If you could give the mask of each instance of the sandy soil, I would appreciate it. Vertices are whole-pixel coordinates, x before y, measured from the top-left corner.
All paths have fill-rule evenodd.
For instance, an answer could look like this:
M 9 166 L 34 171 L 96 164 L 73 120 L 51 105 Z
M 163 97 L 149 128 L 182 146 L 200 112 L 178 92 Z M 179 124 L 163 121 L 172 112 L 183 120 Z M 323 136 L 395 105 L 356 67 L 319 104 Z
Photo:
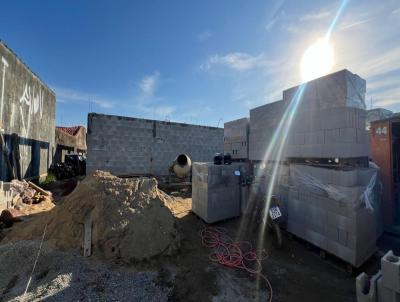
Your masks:
M 239 270 L 224 267 L 210 261 L 208 257 L 210 251 L 201 245 L 199 232 L 206 226 L 199 218 L 190 212 L 191 199 L 186 197 L 167 200 L 166 205 L 176 217 L 176 223 L 181 236 L 181 247 L 174 256 L 162 256 L 128 265 L 116 262 L 105 261 L 99 262 L 93 258 L 82 259 L 79 255 L 68 255 L 67 266 L 83 265 L 86 269 L 74 271 L 74 281 L 68 281 L 68 286 L 60 286 L 57 290 L 57 301 L 69 301 L 72 297 L 84 301 L 98 297 L 97 286 L 104 297 L 113 297 L 113 286 L 120 284 L 117 291 L 126 291 L 130 294 L 114 295 L 114 301 L 189 301 L 255 301 L 257 296 L 264 302 L 268 293 L 265 285 L 261 284 L 261 290 L 257 291 L 254 278 Z M 268 277 L 273 287 L 273 301 L 299 301 L 299 299 L 310 302 L 339 302 L 356 301 L 355 286 L 355 278 L 346 274 L 343 264 L 331 257 L 326 260 L 320 258 L 317 249 L 310 248 L 306 243 L 296 239 L 290 239 L 285 234 L 283 248 L 279 250 L 275 248 L 266 231 L 264 247 L 270 256 L 263 263 L 263 270 Z M 50 277 L 42 277 L 44 268 L 42 267 L 35 272 L 31 288 L 30 297 L 37 300 L 48 292 L 54 291 L 58 281 L 65 283 L 66 266 L 61 262 L 51 269 Z M 15 274 L 10 273 L 2 284 L 6 284 L 5 288 L 0 288 L 0 292 L 6 290 L 7 296 L 3 301 L 14 299 L 20 295 L 24 282 L 15 281 Z M 214 224 L 225 228 L 231 236 L 235 238 L 242 219 L 238 218 Z M 250 227 L 241 233 L 246 240 L 256 242 L 259 234 L 255 228 Z M 359 270 L 371 273 L 377 268 L 378 258 L 373 258 Z M 91 281 L 91 286 L 76 280 L 82 280 L 90 275 Z M 19 275 L 18 280 L 26 281 L 27 270 Z M 149 289 L 147 294 L 142 291 L 144 282 Z M 137 280 L 128 286 L 127 277 Z M 91 275 L 90 270 L 98 271 L 98 274 Z M 27 267 L 31 268 L 33 263 L 28 261 Z M 31 254 L 37 250 L 32 245 Z M 42 263 L 46 263 L 43 257 Z

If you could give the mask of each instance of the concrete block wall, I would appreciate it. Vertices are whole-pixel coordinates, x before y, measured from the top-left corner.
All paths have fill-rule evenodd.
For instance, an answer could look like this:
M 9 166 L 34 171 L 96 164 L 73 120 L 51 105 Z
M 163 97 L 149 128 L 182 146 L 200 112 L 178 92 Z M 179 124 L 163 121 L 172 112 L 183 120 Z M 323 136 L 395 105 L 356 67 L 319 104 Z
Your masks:
M 223 128 L 218 128 L 160 121 L 90 113 L 88 117 L 87 150 L 87 172 L 90 173 L 98 169 L 105 170 L 117 175 L 132 174 L 168 175 L 168 168 L 177 155 L 185 152 L 193 161 L 212 161 L 214 153 L 223 152 Z
M 230 153 L 233 159 L 248 159 L 249 139 L 249 118 L 242 118 L 225 123 L 224 124 L 224 153 Z
M 51 165 L 55 149 L 55 95 L 53 91 L 46 86 L 40 78 L 31 71 L 4 43 L 0 41 L 0 128 L 2 129 L 7 150 L 19 149 L 22 178 L 32 178 L 47 174 L 48 167 Z M 3 155 L 0 155 L 0 180 L 9 181 L 11 174 L 7 164 Z M 18 137 L 17 143 L 15 143 L 11 136 Z
M 376 251 L 376 241 L 382 233 L 379 217 L 378 183 L 370 182 L 378 171 L 372 168 L 345 171 L 307 166 L 290 164 L 290 186 L 288 202 L 288 231 L 331 253 L 357 267 L 369 258 Z M 374 207 L 371 211 L 360 198 L 368 185 L 372 185 L 372 191 L 377 193 L 370 195 Z

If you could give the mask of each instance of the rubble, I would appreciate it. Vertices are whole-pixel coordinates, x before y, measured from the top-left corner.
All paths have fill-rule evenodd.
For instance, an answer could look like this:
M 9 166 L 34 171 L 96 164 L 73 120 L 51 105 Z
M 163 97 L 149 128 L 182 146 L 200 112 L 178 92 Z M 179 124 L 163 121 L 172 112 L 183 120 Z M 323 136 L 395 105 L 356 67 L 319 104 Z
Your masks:
M 0 214 L 0 222 L 4 223 L 8 228 L 15 222 L 22 221 L 21 217 L 40 212 L 46 211 L 50 209 L 54 206 L 52 196 L 50 192 L 44 190 L 31 182 L 28 182 L 24 180 L 20 181 L 20 180 L 15 179 L 11 181 L 10 186 L 11 200 L 7 206 Z
M 14 197 L 20 198 L 23 203 L 28 204 L 36 204 L 42 202 L 47 196 L 51 196 L 51 194 L 50 193 L 45 191 L 39 187 L 30 182 L 28 182 L 24 180 L 20 181 L 15 179 L 11 181 L 11 190 Z

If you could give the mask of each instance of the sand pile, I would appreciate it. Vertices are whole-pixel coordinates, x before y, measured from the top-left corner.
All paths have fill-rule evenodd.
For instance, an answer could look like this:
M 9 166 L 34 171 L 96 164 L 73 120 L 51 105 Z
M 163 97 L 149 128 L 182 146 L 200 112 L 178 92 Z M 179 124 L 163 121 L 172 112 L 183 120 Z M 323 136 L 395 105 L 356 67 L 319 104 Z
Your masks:
M 42 235 L 45 225 L 47 225 L 46 234 L 46 240 L 57 247 L 63 249 L 83 249 L 84 239 L 84 224 L 90 216 L 92 223 L 92 254 L 101 258 L 118 259 L 128 262 L 138 261 L 162 254 L 170 254 L 178 247 L 179 239 L 174 217 L 164 203 L 167 198 L 166 194 L 158 190 L 156 180 L 151 178 L 140 178 L 122 179 L 105 172 L 97 171 L 91 176 L 85 178 L 70 195 L 66 196 L 64 200 L 51 211 L 43 214 L 30 222 L 23 222 L 16 225 L 6 237 L 5 241 L 28 239 Z

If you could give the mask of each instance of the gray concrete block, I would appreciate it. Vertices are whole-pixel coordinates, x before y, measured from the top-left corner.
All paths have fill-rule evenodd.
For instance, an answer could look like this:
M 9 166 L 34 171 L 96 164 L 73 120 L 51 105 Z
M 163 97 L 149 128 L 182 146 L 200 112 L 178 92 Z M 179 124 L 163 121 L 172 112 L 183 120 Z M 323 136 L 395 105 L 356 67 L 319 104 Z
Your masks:
M 212 163 L 198 163 L 193 163 L 192 182 L 192 211 L 208 223 L 218 222 L 217 221 L 234 217 L 240 216 L 241 212 L 241 200 L 240 177 L 233 172 L 242 169 L 245 164 L 240 164 L 236 163 L 231 165 L 215 165 Z
M 393 251 L 389 251 L 382 257 L 381 262 L 381 267 L 383 276 L 382 279 L 383 285 L 387 288 L 392 290 L 398 293 L 400 293 L 400 257 L 397 256 L 393 254 Z
M 305 133 L 291 133 L 288 138 L 288 145 L 302 145 L 306 143 Z
M 288 218 L 287 228 L 289 232 L 309 242 L 322 249 L 326 250 L 327 248 L 327 237 L 317 232 L 310 229 L 305 228 L 303 224 L 297 221 L 290 218 L 290 215 Z
M 363 272 L 356 278 L 356 288 L 357 302 L 377 302 L 378 296 L 377 282 L 378 280 L 382 275 L 383 274 L 379 271 L 378 273 L 372 276 L 370 276 Z
M 314 244 L 324 242 L 325 250 L 355 266 L 359 266 L 376 251 L 376 241 L 380 234 L 376 211 L 372 212 L 360 205 L 359 198 L 376 170 L 372 169 L 357 169 L 349 171 L 341 171 L 302 165 L 289 164 L 290 186 L 288 194 L 288 223 L 304 229 L 296 231 L 302 238 Z M 360 186 L 341 186 L 332 184 L 332 182 L 351 185 L 364 184 Z M 336 191 L 341 197 L 331 194 Z M 315 177 L 314 181 L 310 181 L 309 177 Z M 298 177 L 308 175 L 303 179 Z M 324 190 L 326 185 L 329 191 Z
M 308 175 L 315 178 L 324 184 L 328 184 L 347 187 L 362 186 L 368 185 L 373 175 L 378 172 L 375 168 L 360 168 L 349 170 L 343 170 L 329 169 L 307 165 L 295 164 L 291 164 L 289 167 L 291 176 L 291 180 L 293 183 L 298 185 L 298 180 L 295 175 Z
M 306 108 L 320 108 L 341 107 L 345 106 L 366 109 L 365 100 L 366 84 L 365 80 L 347 70 L 342 70 L 311 81 L 307 82 L 304 89 L 303 95 L 300 102 L 300 110 L 306 110 Z M 283 97 L 284 101 L 291 101 L 299 88 L 298 86 L 283 91 Z
M 224 138 L 243 137 L 247 137 L 248 135 L 249 124 L 249 120 L 246 116 L 246 118 L 243 118 L 231 121 L 224 123 Z
M 400 302 L 400 294 L 386 287 L 383 282 L 383 276 L 379 278 L 378 277 L 377 284 L 378 297 L 377 301 L 380 302 Z
M 304 133 L 305 140 L 305 144 L 313 145 L 318 144 L 324 144 L 325 142 L 325 134 L 323 130 L 318 130 L 320 131 L 316 131 Z

